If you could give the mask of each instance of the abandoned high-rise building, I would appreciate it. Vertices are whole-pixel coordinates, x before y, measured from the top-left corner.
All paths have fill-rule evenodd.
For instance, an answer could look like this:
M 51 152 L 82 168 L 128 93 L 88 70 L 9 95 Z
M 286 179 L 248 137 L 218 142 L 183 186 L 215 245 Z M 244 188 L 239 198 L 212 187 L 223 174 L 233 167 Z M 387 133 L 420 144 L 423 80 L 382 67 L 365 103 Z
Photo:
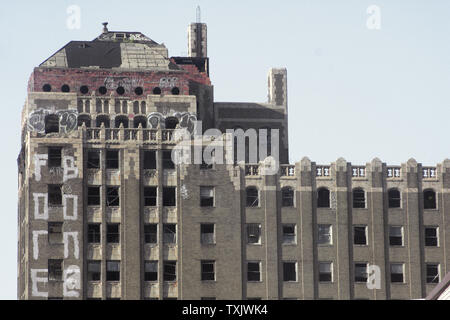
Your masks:
M 287 69 L 270 69 L 268 76 L 268 101 L 263 103 L 214 102 L 207 51 L 207 24 L 195 23 L 188 27 L 188 57 L 170 57 L 167 48 L 139 32 L 109 32 L 106 22 L 103 33 L 92 41 L 71 41 L 32 71 L 22 115 L 22 147 L 18 158 L 19 186 L 18 299 L 413 299 L 425 297 L 450 269 L 450 160 L 426 168 L 412 159 L 401 165 L 387 165 L 378 159 L 356 166 L 342 159 L 328 165 L 319 165 L 306 158 L 289 165 L 288 148 Z M 180 140 L 174 131 L 183 127 L 190 133 L 199 128 L 197 120 L 201 120 L 202 132 L 215 128 L 225 133 L 227 129 L 279 129 L 278 139 L 268 139 L 268 149 L 278 146 L 279 168 L 275 174 L 263 174 L 267 164 L 263 159 L 217 163 L 174 163 L 171 152 Z M 200 149 L 208 138 L 201 138 Z

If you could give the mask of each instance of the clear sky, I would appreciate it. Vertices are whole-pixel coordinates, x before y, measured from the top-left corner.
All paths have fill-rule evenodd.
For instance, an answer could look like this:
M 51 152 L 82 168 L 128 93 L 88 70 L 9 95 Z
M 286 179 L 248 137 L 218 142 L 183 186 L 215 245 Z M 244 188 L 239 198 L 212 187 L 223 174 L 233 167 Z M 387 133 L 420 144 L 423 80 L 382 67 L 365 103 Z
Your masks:
M 16 299 L 17 193 L 17 174 L 16 161 L 20 146 L 20 117 L 25 98 L 28 78 L 34 68 L 71 40 L 92 40 L 102 32 L 102 22 L 108 21 L 110 30 L 140 31 L 159 43 L 164 42 L 172 56 L 187 55 L 187 25 L 196 19 L 195 6 L 201 5 L 203 22 L 208 23 L 208 53 L 211 64 L 211 78 L 214 85 L 216 101 L 264 102 L 267 98 L 267 73 L 270 67 L 286 67 L 288 71 L 290 160 L 295 163 L 305 156 L 320 164 L 327 164 L 341 157 L 355 164 L 364 164 L 376 157 L 389 164 L 396 165 L 413 158 L 426 165 L 433 165 L 450 157 L 448 144 L 450 119 L 450 18 L 450 0 L 272 0 L 220 1 L 216 0 L 128 1 L 86 1 L 82 0 L 36 1 L 0 1 L 0 59 L 1 63 L 0 80 L 1 106 L 5 113 L 0 120 L 4 156 L 0 158 L 3 219 L 0 225 L 1 260 L 0 267 L 0 299 Z M 81 10 L 81 29 L 68 29 L 66 8 L 76 4 Z M 380 9 L 380 20 L 366 10 L 374 4 Z M 372 27 L 379 23 L 380 29 L 368 29 L 367 19 Z

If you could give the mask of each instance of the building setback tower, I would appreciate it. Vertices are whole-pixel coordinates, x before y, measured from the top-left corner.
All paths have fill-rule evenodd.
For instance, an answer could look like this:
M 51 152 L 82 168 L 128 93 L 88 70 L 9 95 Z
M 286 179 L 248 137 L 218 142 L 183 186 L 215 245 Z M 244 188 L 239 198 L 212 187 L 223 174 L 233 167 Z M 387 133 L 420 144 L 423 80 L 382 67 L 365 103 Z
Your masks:
M 205 24 L 199 21 L 188 28 L 188 57 L 170 57 L 167 48 L 139 32 L 109 31 L 105 22 L 103 32 L 92 41 L 71 41 L 32 71 L 22 115 L 22 147 L 18 158 L 19 186 L 18 299 L 408 299 L 425 297 L 449 268 L 450 159 L 433 167 L 425 167 L 411 159 L 399 166 L 390 166 L 376 159 L 364 165 L 353 165 L 341 158 L 329 165 L 319 165 L 306 158 L 289 165 L 287 102 L 287 71 L 282 68 L 270 69 L 268 77 L 268 101 L 263 103 L 215 102 L 211 83 Z M 243 161 L 216 163 L 174 164 L 171 153 L 181 140 L 174 130 L 202 133 L 209 129 L 244 131 L 251 138 L 251 129 L 268 129 L 272 136 L 255 136 L 259 144 L 267 142 L 269 153 L 274 156 L 278 150 L 280 167 L 275 174 L 267 175 L 265 157 L 259 154 L 255 161 L 250 161 L 248 147 Z M 197 138 L 189 146 L 203 148 L 211 138 Z

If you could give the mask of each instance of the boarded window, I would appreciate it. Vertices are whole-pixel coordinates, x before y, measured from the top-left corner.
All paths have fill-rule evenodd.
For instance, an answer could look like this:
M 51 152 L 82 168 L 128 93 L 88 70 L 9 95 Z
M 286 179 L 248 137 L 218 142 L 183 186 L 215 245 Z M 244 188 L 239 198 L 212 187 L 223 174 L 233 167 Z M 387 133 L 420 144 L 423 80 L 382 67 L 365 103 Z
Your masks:
M 92 187 L 88 187 L 88 205 L 91 206 L 99 206 L 100 204 L 100 187 L 98 186 L 94 186 Z
M 215 242 L 215 225 L 213 224 L 201 224 L 201 243 L 204 244 L 214 244 Z
M 200 189 L 200 206 L 203 207 L 213 207 L 214 205 L 214 187 L 209 187 L 201 186 Z
M 261 225 L 259 224 L 247 224 L 247 243 L 250 244 L 260 244 L 261 232 Z
M 144 237 L 145 243 L 151 244 L 156 243 L 157 243 L 157 224 L 145 224 L 144 227 Z
M 176 281 L 176 261 L 164 261 L 163 270 L 164 273 L 163 278 L 164 281 Z
M 107 272 L 106 276 L 106 280 L 109 281 L 120 281 L 120 261 L 107 261 L 106 264 L 106 272 Z
M 174 224 L 164 224 L 163 227 L 163 242 L 167 244 L 175 244 L 176 242 L 176 225 Z
M 144 206 L 156 206 L 157 204 L 157 187 L 144 187 Z
M 61 222 L 49 222 L 48 225 L 48 242 L 51 244 L 61 244 L 63 241 L 63 233 L 62 229 L 63 227 L 63 223 Z
M 320 208 L 329 208 L 330 206 L 330 191 L 326 188 L 319 188 L 317 192 L 317 207 Z
M 62 160 L 62 148 L 60 147 L 49 147 L 48 150 L 48 167 L 51 168 L 61 167 Z
M 107 227 L 107 242 L 110 243 L 119 243 L 120 241 L 120 224 L 108 224 Z
M 204 281 L 214 281 L 215 279 L 215 261 L 211 260 L 203 260 L 205 261 L 201 261 L 201 280 Z
M 144 275 L 145 281 L 157 281 L 158 279 L 158 262 L 156 261 L 147 261 L 145 262 L 144 271 Z
M 107 187 L 106 204 L 108 207 L 112 206 L 116 207 L 120 206 L 119 189 L 119 187 Z
M 261 266 L 260 262 L 248 262 L 247 265 L 247 280 L 250 281 L 261 281 L 261 273 L 260 266 Z

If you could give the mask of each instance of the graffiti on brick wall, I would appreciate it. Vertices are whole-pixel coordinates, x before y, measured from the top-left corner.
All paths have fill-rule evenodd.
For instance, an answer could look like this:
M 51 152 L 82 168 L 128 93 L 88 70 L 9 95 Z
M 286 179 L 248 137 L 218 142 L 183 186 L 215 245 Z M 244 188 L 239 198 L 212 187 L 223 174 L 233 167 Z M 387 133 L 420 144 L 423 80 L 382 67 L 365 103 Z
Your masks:
M 46 125 L 46 120 L 49 115 L 56 114 L 59 120 L 59 132 L 64 133 L 69 133 L 77 128 L 78 110 L 63 110 L 55 112 L 53 107 L 53 110 L 49 108 L 50 109 L 39 109 L 35 110 L 28 115 L 27 122 L 27 128 L 29 132 L 45 133 Z
M 126 93 L 130 93 L 134 88 L 138 87 L 142 87 L 144 83 L 142 79 L 137 78 L 119 77 L 106 77 L 104 80 L 104 86 L 109 90 L 115 90 L 120 87 L 124 88 Z
M 149 128 L 153 128 L 155 129 L 159 127 L 162 129 L 165 129 L 166 123 L 165 124 L 166 119 L 170 117 L 174 117 L 178 119 L 178 123 L 180 128 L 185 128 L 191 133 L 193 133 L 196 127 L 197 119 L 196 115 L 192 114 L 188 112 L 182 112 L 182 113 L 169 110 L 163 114 L 159 112 L 154 112 L 148 115 L 148 122 Z
M 76 129 L 77 127 L 78 111 L 76 110 L 66 110 L 62 111 L 58 111 L 57 114 L 59 118 L 59 122 L 60 132 L 67 133 L 68 133 Z
M 32 132 L 43 133 L 45 132 L 45 120 L 46 116 L 50 114 L 50 111 L 46 109 L 39 109 L 32 112 L 28 115 L 27 124 L 27 126 L 28 130 Z
M 164 88 L 171 88 L 176 87 L 178 82 L 178 78 L 176 77 L 164 77 L 160 79 L 159 83 L 159 87 Z

